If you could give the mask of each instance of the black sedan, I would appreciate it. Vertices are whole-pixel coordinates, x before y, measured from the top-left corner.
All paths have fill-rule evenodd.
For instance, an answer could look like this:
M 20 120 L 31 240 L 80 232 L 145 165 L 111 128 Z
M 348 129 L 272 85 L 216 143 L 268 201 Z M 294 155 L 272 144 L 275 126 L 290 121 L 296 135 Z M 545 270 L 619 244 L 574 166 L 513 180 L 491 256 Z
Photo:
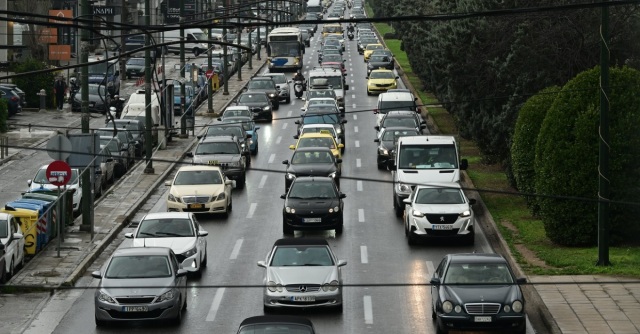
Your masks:
M 298 134 L 300 133 L 303 126 L 309 124 L 330 124 L 334 126 L 337 135 L 340 142 L 341 143 L 345 144 L 345 125 L 348 121 L 341 118 L 339 113 L 332 110 L 321 110 L 324 108 L 333 108 L 330 106 L 318 105 L 320 106 L 313 106 L 308 108 L 302 116 L 300 120 L 296 120 L 295 123 L 298 127 Z
M 89 104 L 88 108 L 89 112 L 97 112 L 105 114 L 107 110 L 107 106 L 109 105 L 109 95 L 104 85 L 96 84 L 88 84 L 89 100 Z M 72 112 L 81 112 L 81 100 L 82 92 L 80 88 L 78 91 L 74 93 L 72 101 Z
M 377 163 L 378 169 L 384 169 L 391 166 L 395 157 L 395 147 L 397 142 L 400 137 L 409 136 L 416 136 L 420 135 L 415 128 L 397 127 L 386 127 L 381 132 L 379 138 L 374 139 L 374 142 L 378 143 L 377 152 Z
M 145 72 L 145 59 L 143 58 L 130 58 L 126 63 L 125 67 L 126 69 L 126 75 L 127 79 L 129 79 L 133 77 L 135 78 L 144 76 Z
M 297 177 L 306 176 L 327 176 L 333 178 L 339 187 L 340 168 L 339 167 L 343 159 L 335 158 L 330 148 L 322 147 L 307 147 L 296 149 L 290 160 L 284 160 L 282 163 L 286 165 L 285 176 L 285 191 L 288 190 L 291 184 Z
M 244 92 L 237 98 L 236 105 L 241 106 L 245 106 L 249 107 L 253 115 L 253 120 L 261 120 L 272 121 L 272 114 L 273 106 L 271 100 L 266 93 L 262 92 Z
M 298 177 L 293 182 L 289 190 L 286 194 L 281 195 L 281 198 L 285 200 L 283 211 L 283 234 L 288 235 L 293 234 L 294 230 L 327 230 L 334 229 L 337 234 L 341 234 L 343 230 L 343 199 L 347 196 L 340 192 L 332 178 L 328 177 Z
M 446 333 L 450 330 L 493 331 L 505 331 L 511 333 L 526 334 L 526 316 L 524 310 L 524 297 L 519 285 L 527 282 L 525 278 L 516 278 L 507 262 L 501 255 L 495 254 L 469 253 L 471 254 L 450 254 L 445 257 L 438 266 L 431 280 L 432 314 L 438 334 Z
M 314 334 L 315 332 L 314 327 L 311 321 L 305 318 L 297 316 L 281 315 L 270 315 L 268 316 L 256 316 L 244 319 L 240 325 L 237 334 L 272 333 L 270 332 L 285 333 Z
M 369 74 L 372 70 L 379 69 L 383 69 L 394 70 L 394 65 L 393 58 L 386 55 L 379 54 L 375 55 L 372 54 L 369 59 L 367 66 L 367 73 Z

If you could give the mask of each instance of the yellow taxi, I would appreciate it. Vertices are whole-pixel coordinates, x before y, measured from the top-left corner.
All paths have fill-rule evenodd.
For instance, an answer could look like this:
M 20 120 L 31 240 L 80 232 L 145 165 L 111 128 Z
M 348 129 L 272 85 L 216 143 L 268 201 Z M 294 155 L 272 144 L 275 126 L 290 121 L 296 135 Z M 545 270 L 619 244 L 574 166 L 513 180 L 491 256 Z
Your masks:
M 385 49 L 383 45 L 381 44 L 368 44 L 365 49 L 364 52 L 364 60 L 366 63 L 369 59 L 374 50 L 383 50 Z
M 325 147 L 330 148 L 333 154 L 337 158 L 342 158 L 341 153 L 341 149 L 345 146 L 342 144 L 337 144 L 335 139 L 332 134 L 325 130 L 323 130 L 319 133 L 304 133 L 300 135 L 296 144 L 289 147 L 292 150 L 296 150 L 297 148 L 312 147 Z
M 397 80 L 399 77 L 395 75 L 393 71 L 385 69 L 378 69 L 376 70 L 372 70 L 367 78 L 367 95 L 371 95 L 374 93 L 380 93 L 385 92 L 390 89 L 397 89 Z

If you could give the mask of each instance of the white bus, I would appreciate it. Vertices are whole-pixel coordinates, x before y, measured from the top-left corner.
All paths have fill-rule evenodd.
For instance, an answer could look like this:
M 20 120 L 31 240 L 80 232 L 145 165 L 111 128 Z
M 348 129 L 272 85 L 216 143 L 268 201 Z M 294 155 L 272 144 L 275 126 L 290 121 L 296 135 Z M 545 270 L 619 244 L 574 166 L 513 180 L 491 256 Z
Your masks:
M 303 56 L 305 48 L 303 43 L 302 36 L 299 28 L 285 27 L 272 29 L 267 38 L 267 54 L 269 58 L 269 70 L 276 70 L 280 69 L 284 70 L 289 69 L 298 70 L 302 69 L 303 61 Z

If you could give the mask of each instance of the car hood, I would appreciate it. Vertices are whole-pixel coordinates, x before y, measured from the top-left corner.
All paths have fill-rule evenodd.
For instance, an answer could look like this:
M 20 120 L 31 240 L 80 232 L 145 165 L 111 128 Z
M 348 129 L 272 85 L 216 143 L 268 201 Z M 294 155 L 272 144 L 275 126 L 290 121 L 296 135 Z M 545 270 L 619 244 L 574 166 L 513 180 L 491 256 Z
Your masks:
M 195 245 L 197 238 L 195 237 L 164 237 L 162 238 L 135 238 L 133 241 L 133 247 L 167 247 L 172 249 L 175 254 L 181 254 L 187 251 L 192 249 Z
M 168 288 L 174 285 L 174 277 L 162 277 L 160 278 L 138 278 L 116 279 L 103 278 L 101 281 L 100 286 L 106 293 L 112 297 L 120 297 L 129 296 L 133 297 L 138 296 L 157 296 L 168 290 Z
M 389 62 L 375 62 L 369 61 L 369 67 L 375 68 L 380 67 L 385 67 L 389 65 L 391 63 Z
M 271 93 L 277 93 L 277 90 L 275 89 L 251 89 L 246 92 L 248 93 L 252 93 L 257 92 L 261 93 L 263 92 L 268 94 Z
M 288 198 L 285 205 L 296 209 L 296 214 L 304 214 L 313 212 L 316 213 L 321 213 L 325 212 L 328 213 L 328 209 L 339 205 L 338 199 L 304 199 Z
M 216 161 L 221 164 L 226 163 L 237 162 L 241 159 L 239 154 L 207 154 L 205 155 L 195 155 L 193 159 L 193 163 L 202 163 L 206 164 L 210 161 Z
M 461 204 L 414 204 L 413 209 L 417 210 L 423 213 L 436 214 L 458 214 L 470 209 L 467 203 Z
M 396 80 L 394 79 L 371 79 L 368 81 L 372 84 L 392 84 L 396 82 Z
M 440 286 L 441 300 L 448 300 L 455 301 L 454 304 L 462 305 L 466 303 L 476 303 L 480 302 L 489 303 L 498 303 L 502 304 L 507 303 L 511 303 L 517 299 L 523 301 L 522 294 L 518 285 L 456 285 L 443 285 Z
M 184 196 L 192 196 L 196 195 L 209 196 L 214 196 L 220 194 L 224 189 L 224 184 L 211 184 L 209 185 L 172 185 L 170 192 L 172 195 L 181 197 Z
M 295 267 L 269 267 L 267 271 L 267 281 L 273 281 L 282 285 L 297 284 L 316 284 L 321 285 L 338 279 L 337 270 L 334 266 L 299 266 Z
M 458 182 L 460 179 L 460 173 L 459 169 L 397 169 L 397 175 L 398 181 L 402 183 L 415 184 L 425 183 L 426 180 L 431 183 L 450 182 Z
M 323 164 L 292 164 L 287 168 L 286 172 L 295 174 L 300 175 L 304 175 L 325 176 L 338 170 L 334 164 L 321 163 Z

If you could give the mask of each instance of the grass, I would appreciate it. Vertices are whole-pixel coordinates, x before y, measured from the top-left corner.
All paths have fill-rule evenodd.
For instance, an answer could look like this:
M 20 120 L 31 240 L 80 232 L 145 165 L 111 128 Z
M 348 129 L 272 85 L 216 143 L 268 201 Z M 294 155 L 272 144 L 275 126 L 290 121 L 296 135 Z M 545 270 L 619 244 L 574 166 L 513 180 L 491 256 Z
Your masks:
M 640 247 L 610 247 L 609 255 L 612 266 L 607 267 L 595 266 L 598 256 L 598 247 L 562 247 L 554 244 L 546 237 L 543 222 L 531 215 L 523 198 L 497 192 L 481 191 L 480 195 L 491 213 L 503 237 L 509 246 L 517 261 L 528 274 L 547 275 L 561 275 L 600 274 L 640 278 Z M 401 48 L 401 41 L 397 39 L 385 39 L 385 43 L 392 52 L 397 62 L 427 108 L 441 134 L 458 135 L 455 120 L 445 109 L 439 106 L 439 102 L 433 94 L 424 90 L 422 83 L 412 70 L 406 54 Z M 459 138 L 461 153 L 469 162 L 468 174 L 477 189 L 513 192 L 501 166 L 485 164 L 478 148 L 473 142 Z M 374 25 L 381 36 L 393 31 L 392 27 L 384 23 L 375 23 Z M 373 13 L 369 5 L 365 3 L 365 9 L 369 17 L 373 17 Z

